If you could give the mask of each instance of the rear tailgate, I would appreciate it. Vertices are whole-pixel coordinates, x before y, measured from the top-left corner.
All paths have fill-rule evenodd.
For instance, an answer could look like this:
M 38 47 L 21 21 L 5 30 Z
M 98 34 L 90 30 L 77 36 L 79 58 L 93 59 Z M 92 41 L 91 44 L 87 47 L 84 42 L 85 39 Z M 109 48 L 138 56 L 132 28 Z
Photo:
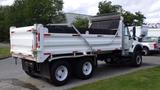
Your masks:
M 36 33 L 34 33 L 34 30 L 36 30 L 36 27 L 34 26 L 29 26 L 27 27 L 19 27 L 21 28 L 11 27 L 10 30 L 10 38 L 11 50 L 10 50 L 12 54 L 13 57 L 24 58 L 22 59 L 34 60 L 35 62 L 36 58 L 33 52 L 33 49 L 36 48 Z

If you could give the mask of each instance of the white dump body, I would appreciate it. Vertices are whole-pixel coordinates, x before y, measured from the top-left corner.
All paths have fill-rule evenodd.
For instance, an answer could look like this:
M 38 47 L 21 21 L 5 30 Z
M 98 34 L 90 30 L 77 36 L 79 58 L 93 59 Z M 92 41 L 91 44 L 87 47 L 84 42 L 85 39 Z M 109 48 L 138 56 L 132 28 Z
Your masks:
M 106 35 L 86 34 L 82 34 L 83 38 L 77 34 L 56 33 L 48 33 L 48 29 L 44 27 L 41 25 L 35 25 L 33 26 L 26 27 L 20 28 L 12 27 L 10 30 L 10 34 L 11 48 L 12 56 L 24 59 L 33 60 L 37 62 L 44 62 L 48 56 L 49 57 L 51 55 L 60 55 L 77 53 L 82 53 L 82 55 L 87 55 L 88 52 L 92 52 L 91 48 L 92 48 L 94 52 L 103 52 L 107 51 L 118 50 L 122 48 L 122 36 L 119 30 L 121 30 L 121 28 L 120 26 L 117 35 Z M 83 40 L 85 39 L 88 43 L 88 44 Z M 90 46 L 87 45 L 89 44 Z

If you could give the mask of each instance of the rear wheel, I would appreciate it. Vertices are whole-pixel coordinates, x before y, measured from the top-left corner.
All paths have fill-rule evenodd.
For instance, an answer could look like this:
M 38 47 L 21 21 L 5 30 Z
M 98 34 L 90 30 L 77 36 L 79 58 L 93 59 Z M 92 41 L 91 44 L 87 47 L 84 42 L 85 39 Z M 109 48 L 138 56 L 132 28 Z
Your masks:
M 62 61 L 58 61 L 54 63 L 53 63 L 51 67 L 51 81 L 54 85 L 59 86 L 66 84 L 68 82 L 70 75 L 70 66 L 68 62 Z
M 86 80 L 84 79 L 88 79 L 92 77 L 95 70 L 95 66 L 93 60 L 90 58 L 86 58 L 83 60 L 79 60 L 76 65 L 75 73 L 78 78 Z
M 25 73 L 29 76 L 33 78 L 38 78 L 40 76 L 36 76 L 32 71 L 25 71 Z
M 34 78 L 38 78 L 40 76 L 35 75 L 35 69 L 36 71 L 35 64 L 33 62 L 25 60 L 26 59 L 22 59 L 22 66 L 25 73 L 29 76 Z

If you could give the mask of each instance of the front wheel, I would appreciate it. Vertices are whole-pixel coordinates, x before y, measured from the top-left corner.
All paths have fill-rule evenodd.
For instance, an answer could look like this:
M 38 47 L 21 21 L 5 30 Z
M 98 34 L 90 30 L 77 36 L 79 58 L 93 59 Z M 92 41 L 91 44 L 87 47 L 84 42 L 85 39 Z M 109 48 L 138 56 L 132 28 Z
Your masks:
M 132 64 L 131 62 L 132 66 L 138 67 L 142 65 L 142 57 L 141 52 L 137 51 L 138 52 L 134 52 L 132 56 Z

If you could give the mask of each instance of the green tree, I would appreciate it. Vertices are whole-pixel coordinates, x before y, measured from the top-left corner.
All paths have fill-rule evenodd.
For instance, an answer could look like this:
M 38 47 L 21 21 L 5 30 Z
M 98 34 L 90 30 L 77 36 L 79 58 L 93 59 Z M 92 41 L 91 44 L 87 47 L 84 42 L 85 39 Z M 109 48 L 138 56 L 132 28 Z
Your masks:
M 122 6 L 118 5 L 112 5 L 112 2 L 110 1 L 104 0 L 106 1 L 99 2 L 98 9 L 99 7 L 99 12 L 97 14 L 99 15 L 109 13 L 120 13 L 122 8 Z
M 9 30 L 8 27 L 9 29 L 9 25 L 8 22 L 9 24 L 11 20 L 9 20 L 9 13 L 10 7 L 8 6 L 0 6 L 0 42 L 6 40 L 4 41 L 8 41 L 9 34 Z
M 73 25 L 77 28 L 88 28 L 89 22 L 90 21 L 86 18 L 83 18 L 77 17 L 75 21 L 74 20 Z
M 10 6 L 0 6 L 0 41 L 4 41 L 9 40 L 9 27 L 12 26 L 17 26 L 17 27 L 21 26 L 25 26 L 32 25 L 36 23 L 41 24 L 56 23 L 63 22 L 64 18 L 64 15 L 62 11 L 63 5 L 63 1 L 61 0 L 15 0 L 14 4 Z
M 135 19 L 139 21 L 135 24 L 137 25 L 138 25 L 138 26 L 143 24 L 144 20 L 146 17 L 140 12 L 130 13 L 132 12 L 126 11 L 121 7 L 123 6 L 117 5 L 112 5 L 112 2 L 110 1 L 104 0 L 106 1 L 99 2 L 99 7 L 98 5 L 99 11 L 97 14 L 100 15 L 113 13 L 117 13 L 121 14 L 124 18 L 124 22 L 129 25 L 132 25 L 134 20 L 135 20 Z
M 122 15 L 124 18 L 124 23 L 125 23 L 129 25 L 133 25 L 134 20 L 135 20 L 139 21 L 135 23 L 137 24 L 135 25 L 140 26 L 144 23 L 144 19 L 146 19 L 146 17 L 140 12 L 135 12 L 135 14 L 132 13 L 128 11 L 125 11 Z
M 135 16 L 136 14 L 135 19 L 138 20 L 137 25 L 139 26 L 143 24 L 144 23 L 144 19 L 146 19 L 146 17 L 139 11 L 137 12 L 135 12 Z
M 135 15 L 132 13 L 128 11 L 125 11 L 122 15 L 124 18 L 124 23 L 130 26 L 132 25 L 135 18 Z
M 16 18 L 13 18 L 16 24 L 22 23 L 21 24 L 17 26 L 31 25 L 35 23 L 39 23 L 43 24 L 52 23 L 54 22 L 55 23 L 63 21 L 64 17 L 63 12 L 62 14 L 63 2 L 62 0 L 16 0 L 14 4 L 13 3 L 13 7 L 12 11 L 16 16 Z

